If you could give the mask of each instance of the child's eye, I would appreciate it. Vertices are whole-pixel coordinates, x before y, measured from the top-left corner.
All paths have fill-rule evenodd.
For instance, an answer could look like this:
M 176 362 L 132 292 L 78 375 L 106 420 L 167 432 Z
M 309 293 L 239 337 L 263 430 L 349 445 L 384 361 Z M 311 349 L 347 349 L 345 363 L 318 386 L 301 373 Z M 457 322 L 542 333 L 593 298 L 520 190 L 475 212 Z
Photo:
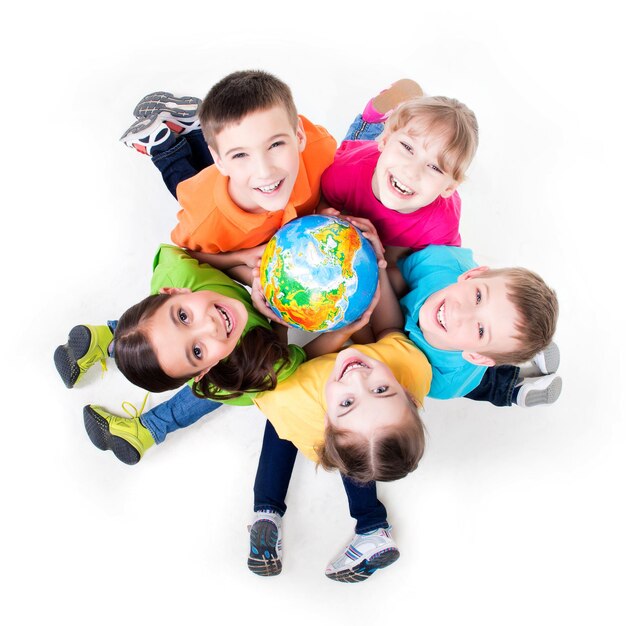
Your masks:
M 352 400 L 354 399 L 346 399 L 340 402 L 340 405 L 342 408 L 346 408 L 352 405 L 354 401 Z
M 438 173 L 443 174 L 443 172 L 438 166 L 434 164 L 430 164 L 429 167 L 433 170 Z
M 401 145 L 405 148 L 405 150 L 411 154 L 415 153 L 414 152 L 412 146 L 402 141 L 400 141 Z
M 246 156 L 246 153 L 240 152 L 242 153 L 235 153 L 233 156 L 232 154 L 232 159 L 240 159 Z
M 202 358 L 202 351 L 200 347 L 196 345 L 194 347 L 193 345 L 192 351 L 195 358 L 199 360 Z
M 372 390 L 372 393 L 377 394 L 382 394 L 388 391 L 389 387 L 388 385 L 382 385 L 377 387 Z
M 484 328 L 480 323 L 478 326 L 478 333 L 479 339 L 482 339 L 484 334 Z
M 272 148 L 284 145 L 286 143 L 283 141 L 277 141 L 270 145 L 270 149 L 272 149 Z
M 188 321 L 188 316 L 184 310 L 183 309 L 179 309 L 178 313 L 178 317 L 180 321 L 184 324 L 186 324 Z
M 476 304 L 478 304 L 480 303 L 482 299 L 482 295 L 480 291 L 480 290 L 477 289 L 476 292 Z

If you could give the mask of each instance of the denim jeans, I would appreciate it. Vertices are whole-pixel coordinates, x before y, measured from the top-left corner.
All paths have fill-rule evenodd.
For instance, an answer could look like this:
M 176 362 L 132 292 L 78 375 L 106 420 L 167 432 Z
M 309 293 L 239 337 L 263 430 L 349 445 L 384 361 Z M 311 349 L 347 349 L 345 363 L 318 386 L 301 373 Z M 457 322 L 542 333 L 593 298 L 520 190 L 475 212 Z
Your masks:
M 280 439 L 271 423 L 267 420 L 254 487 L 254 511 L 270 508 L 284 516 L 287 508 L 285 501 L 291 476 L 298 450 L 291 442 Z M 356 533 L 362 533 L 382 527 L 388 528 L 386 508 L 377 498 L 375 482 L 362 487 L 342 476 L 343 483 L 348 499 L 350 514 L 356 521 Z
M 176 143 L 169 149 L 164 152 L 158 152 L 158 148 L 153 151 L 152 162 L 160 171 L 167 187 L 176 199 L 176 188 L 179 183 L 194 176 L 201 170 L 213 164 L 213 160 L 203 136 L 201 130 L 195 130 L 184 135 L 179 135 L 176 139 Z
M 358 114 L 350 126 L 343 141 L 350 140 L 376 140 L 384 130 L 384 123 L 369 123 L 364 121 L 361 114 Z
M 511 406 L 514 401 L 516 396 L 515 389 L 519 376 L 520 368 L 512 365 L 501 365 L 488 368 L 478 386 L 464 397 L 479 401 L 487 401 L 497 406 Z

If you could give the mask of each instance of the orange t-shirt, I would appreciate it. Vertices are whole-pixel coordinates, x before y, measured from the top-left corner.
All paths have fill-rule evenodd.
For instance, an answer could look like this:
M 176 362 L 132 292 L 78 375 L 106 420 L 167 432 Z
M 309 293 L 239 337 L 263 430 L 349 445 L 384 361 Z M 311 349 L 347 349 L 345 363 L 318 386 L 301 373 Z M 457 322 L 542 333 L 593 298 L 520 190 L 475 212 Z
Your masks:
M 251 248 L 268 241 L 281 226 L 298 216 L 311 214 L 320 201 L 320 181 L 323 171 L 332 163 L 336 147 L 336 141 L 323 127 L 315 125 L 300 115 L 307 140 L 305 148 L 300 154 L 300 163 L 297 178 L 288 203 L 284 210 L 258 214 L 248 213 L 235 204 L 228 194 L 228 178 L 219 173 L 214 165 L 204 169 L 191 178 L 179 183 L 176 190 L 181 209 L 177 215 L 178 223 L 171 235 L 172 241 L 181 247 L 212 254 Z

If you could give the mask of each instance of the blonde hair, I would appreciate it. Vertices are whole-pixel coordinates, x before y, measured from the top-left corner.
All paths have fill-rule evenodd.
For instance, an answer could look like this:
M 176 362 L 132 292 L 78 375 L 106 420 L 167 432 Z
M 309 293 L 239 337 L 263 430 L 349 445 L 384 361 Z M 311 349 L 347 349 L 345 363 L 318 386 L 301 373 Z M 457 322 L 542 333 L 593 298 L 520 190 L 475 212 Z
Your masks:
M 511 363 L 518 364 L 529 360 L 549 345 L 556 330 L 559 308 L 556 292 L 545 284 L 542 278 L 528 269 L 516 267 L 487 270 L 480 277 L 504 276 L 505 280 L 507 298 L 512 302 L 519 316 L 519 320 L 515 325 L 519 347 L 506 353 L 480 353 L 494 360 L 496 365 Z
M 439 158 L 441 169 L 451 175 L 454 180 L 460 183 L 464 180 L 465 173 L 475 154 L 478 146 L 478 125 L 474 113 L 465 105 L 458 100 L 442 96 L 418 96 L 407 100 L 398 106 L 386 121 L 383 137 L 405 127 L 412 121 L 416 121 L 422 133 L 444 137 L 446 146 Z
M 318 462 L 325 470 L 338 469 L 343 475 L 348 476 L 355 482 L 364 484 L 374 481 L 392 481 L 402 478 L 415 469 L 423 455 L 425 446 L 425 429 L 420 417 L 415 400 L 407 393 L 408 413 L 399 425 L 376 429 L 369 439 L 356 435 L 351 431 L 337 428 L 327 421 L 324 442 L 316 447 Z
M 283 106 L 294 129 L 298 127 L 298 115 L 290 88 L 281 80 L 269 73 L 258 70 L 246 70 L 232 73 L 226 76 L 213 86 L 204 99 L 199 108 L 198 114 L 204 137 L 208 145 L 216 149 L 216 137 L 226 126 L 240 122 L 243 118 L 252 113 L 269 109 L 275 106 Z

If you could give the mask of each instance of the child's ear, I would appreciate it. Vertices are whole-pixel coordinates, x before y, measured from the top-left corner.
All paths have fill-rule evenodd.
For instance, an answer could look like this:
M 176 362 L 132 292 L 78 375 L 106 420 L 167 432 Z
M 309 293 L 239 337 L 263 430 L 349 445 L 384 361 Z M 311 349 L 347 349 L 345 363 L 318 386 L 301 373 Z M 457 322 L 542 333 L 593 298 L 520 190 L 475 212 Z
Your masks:
M 188 288 L 163 287 L 159 289 L 159 294 L 176 295 L 190 293 L 192 293 L 190 289 Z
M 377 141 L 379 153 L 383 151 L 386 145 L 388 138 L 388 134 L 385 130 L 380 136 Z
M 469 279 L 475 278 L 486 271 L 489 270 L 489 266 L 478 266 L 480 267 L 473 268 L 465 272 L 458 277 L 457 281 L 462 282 Z
M 302 120 L 298 117 L 298 124 L 296 128 L 296 136 L 298 144 L 298 148 L 299 152 L 303 152 L 306 146 L 307 141 L 306 134 L 303 127 Z
M 199 382 L 210 370 L 212 366 L 207 368 L 206 368 L 199 373 L 199 374 L 194 377 L 194 382 Z
M 446 198 L 450 197 L 455 191 L 458 186 L 459 183 L 455 182 L 454 182 L 443 191 L 440 195 L 441 197 Z
M 479 353 L 463 351 L 462 356 L 465 360 L 475 365 L 490 367 L 492 367 L 495 365 L 495 361 L 491 358 L 480 354 Z
M 207 144 L 210 153 L 215 165 L 218 170 L 223 176 L 227 176 L 226 170 L 225 170 L 223 162 L 219 155 L 218 151 L 214 148 Z

